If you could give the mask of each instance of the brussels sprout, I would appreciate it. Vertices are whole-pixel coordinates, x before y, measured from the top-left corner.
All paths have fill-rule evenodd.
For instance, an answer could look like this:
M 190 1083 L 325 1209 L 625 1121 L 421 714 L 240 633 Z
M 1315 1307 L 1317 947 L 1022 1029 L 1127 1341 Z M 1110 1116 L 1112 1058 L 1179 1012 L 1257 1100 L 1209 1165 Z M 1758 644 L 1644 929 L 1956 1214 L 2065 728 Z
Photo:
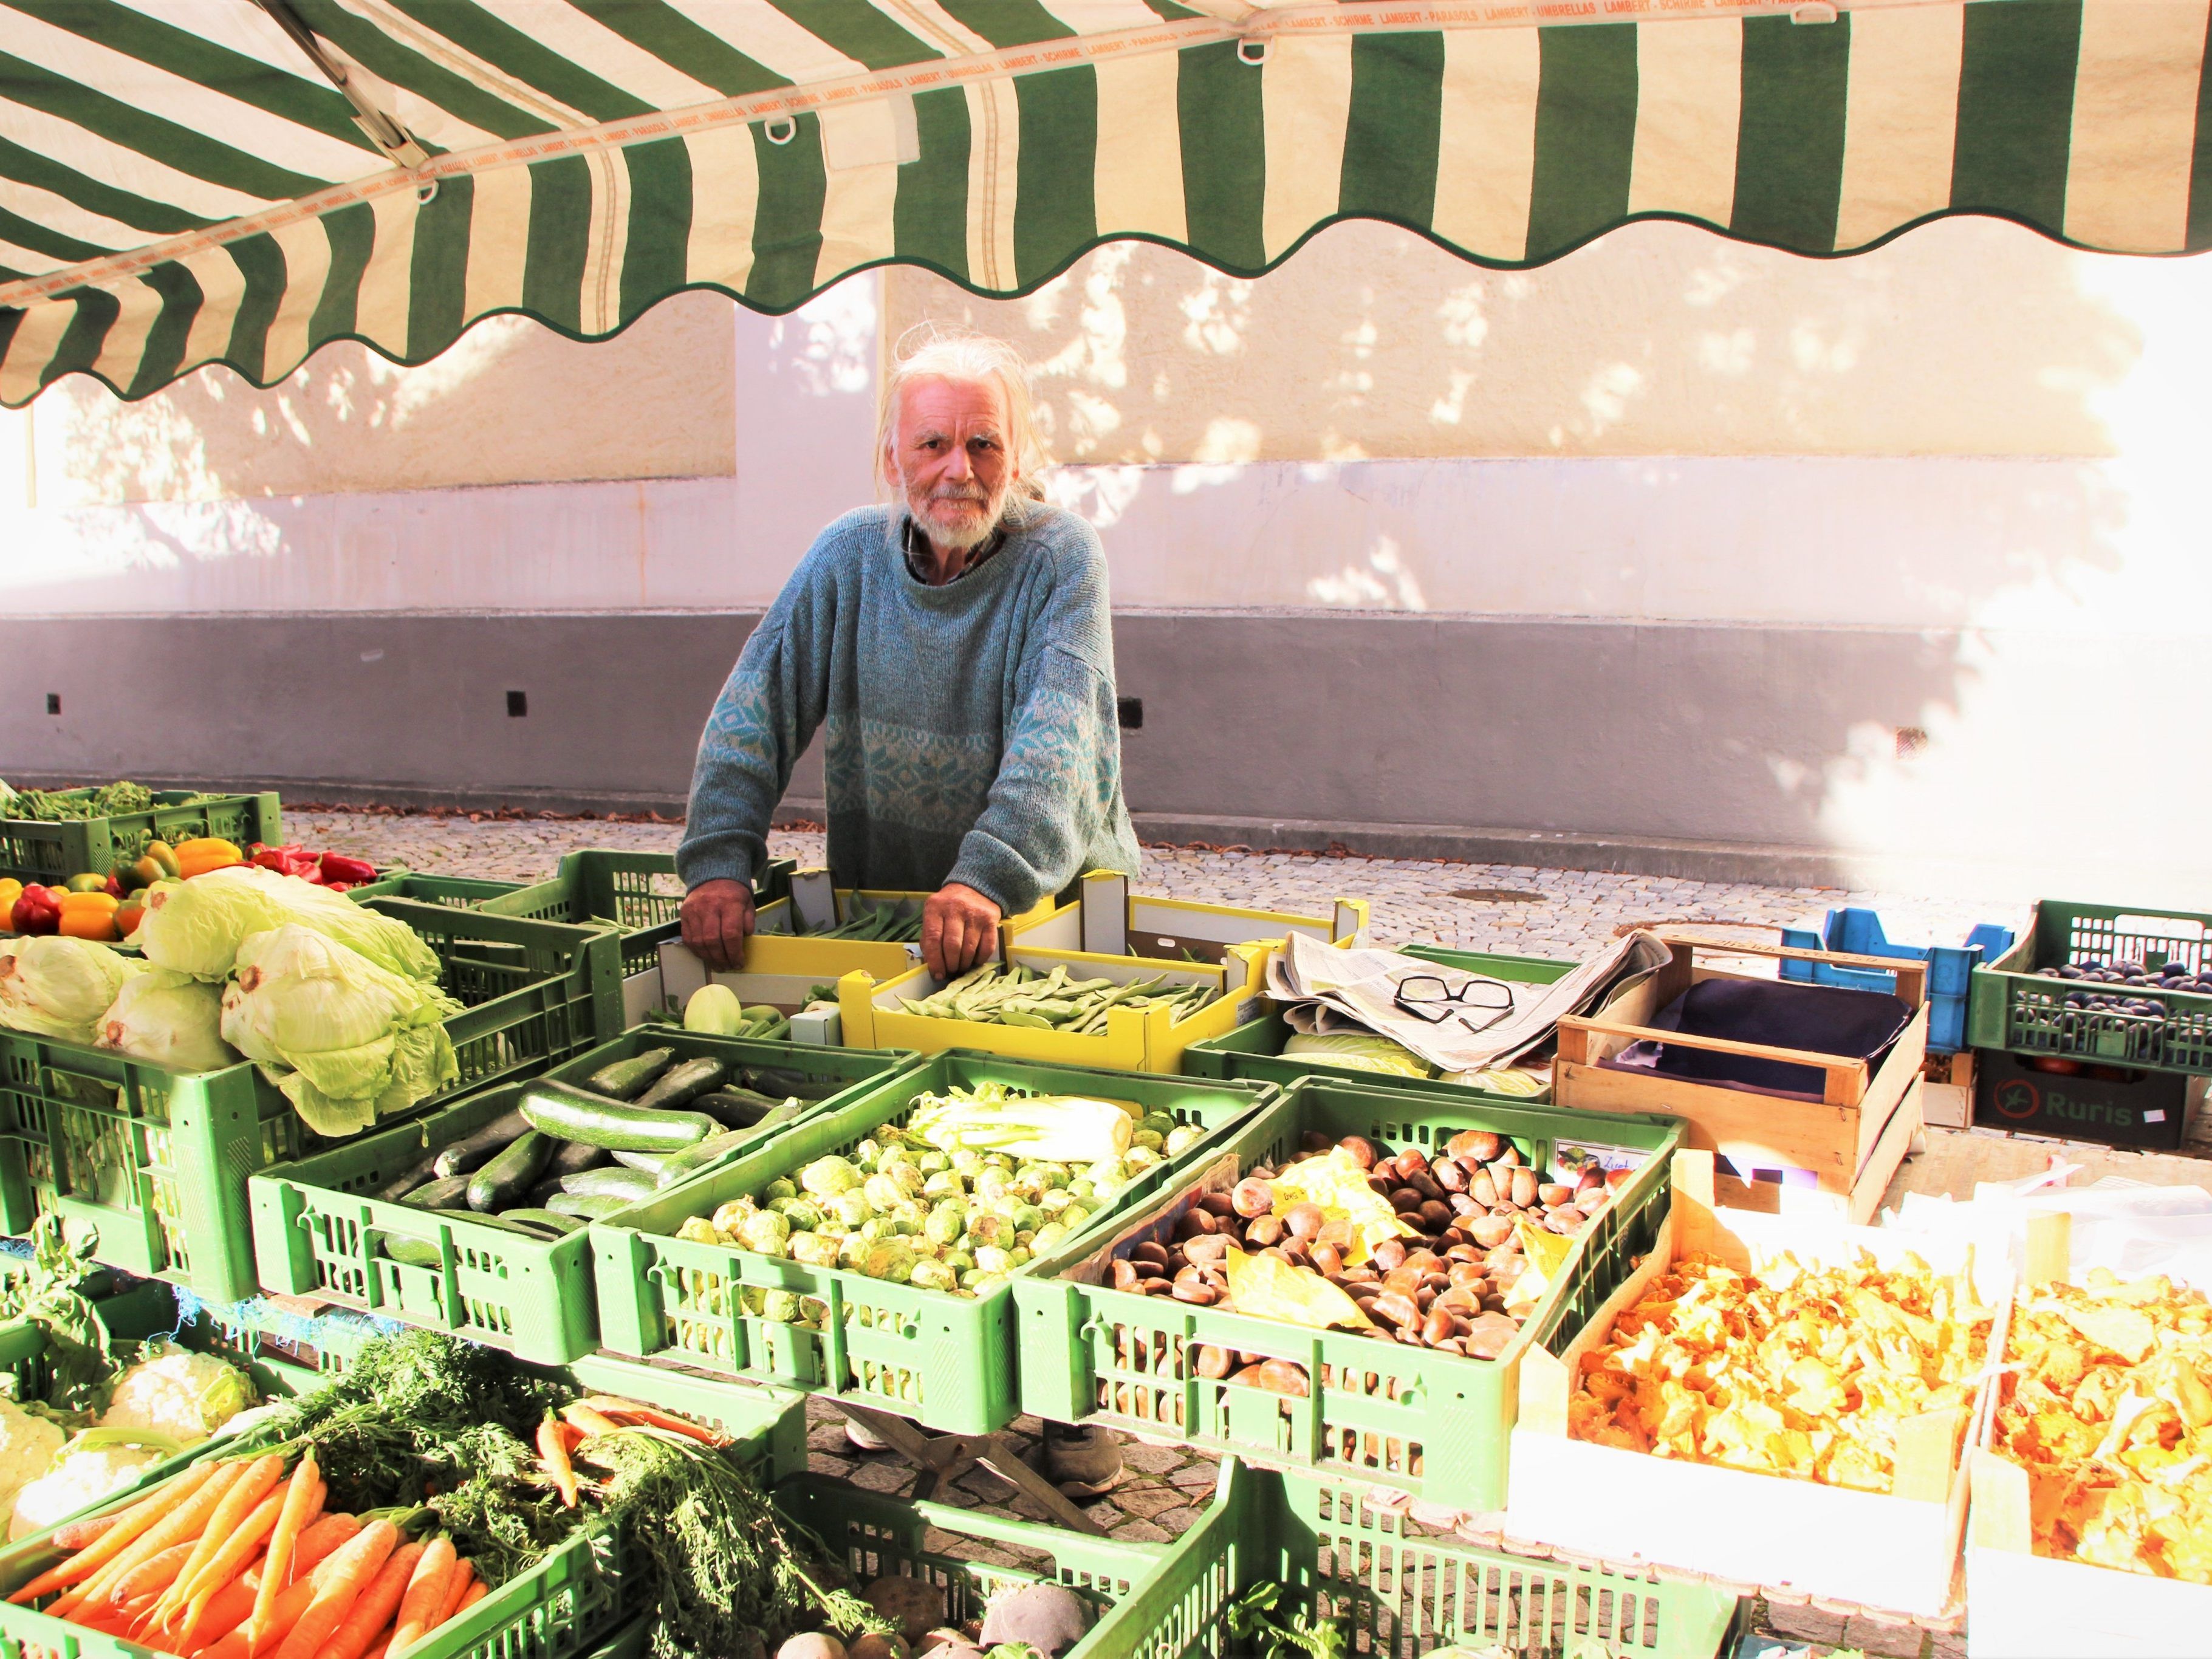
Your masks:
M 933 1208 L 932 1202 L 920 1197 L 908 1197 L 900 1200 L 890 1211 L 891 1215 L 901 1221 L 912 1223 L 916 1231 L 927 1221 Z
M 943 1252 L 939 1258 L 948 1266 L 958 1271 L 968 1271 L 975 1266 L 973 1253 L 957 1243 Z
M 1081 1205 L 1072 1205 L 1059 1217 L 1059 1224 L 1072 1233 L 1090 1219 L 1094 1211 Z
M 949 1158 L 940 1151 L 931 1150 L 919 1156 L 915 1165 L 926 1177 L 949 1171 L 951 1166 Z
M 917 1287 L 942 1291 L 954 1291 L 958 1286 L 958 1272 L 940 1261 L 921 1260 L 914 1263 L 908 1281 Z
M 977 1269 L 986 1273 L 1004 1272 L 1011 1264 L 1011 1255 L 1007 1249 L 992 1246 L 981 1246 L 975 1251 Z
M 862 1189 L 870 1206 L 878 1212 L 886 1212 L 893 1209 L 906 1195 L 900 1186 L 889 1174 L 880 1172 L 868 1178 Z
M 972 1293 L 985 1276 L 979 1268 L 970 1268 L 959 1272 L 958 1283 L 961 1289 Z
M 1164 1137 L 1177 1127 L 1172 1116 L 1164 1111 L 1156 1109 L 1146 1113 L 1139 1126 L 1139 1132 L 1148 1132 Z
M 1048 1191 L 1064 1188 L 1073 1177 L 1073 1172 L 1066 1165 L 1055 1163 L 1042 1163 L 1030 1167 L 1039 1178 L 1044 1189 Z
M 1072 1181 L 1065 1189 L 1070 1197 L 1078 1200 L 1086 1200 L 1094 1196 L 1097 1189 L 1092 1181 L 1086 1178 L 1079 1177 Z
M 922 1196 L 935 1200 L 964 1196 L 966 1190 L 965 1183 L 959 1176 L 948 1170 L 932 1175 L 926 1181 L 922 1189 Z
M 1165 1136 L 1162 1151 L 1171 1158 L 1187 1150 L 1202 1138 L 1204 1130 L 1197 1125 L 1186 1125 L 1176 1127 Z
M 1141 1171 L 1162 1163 L 1162 1154 L 1156 1150 L 1139 1145 L 1133 1145 L 1124 1155 L 1123 1161 L 1132 1171 Z
M 792 1233 L 791 1224 L 785 1216 L 772 1212 L 758 1211 L 748 1217 L 739 1231 L 739 1240 L 744 1248 L 763 1254 L 781 1256 L 787 1254 L 786 1242 Z
M 722 1204 L 713 1212 L 712 1222 L 714 1229 L 718 1234 L 734 1235 L 740 1231 L 746 1218 L 756 1212 L 750 1198 L 739 1198 Z
M 1007 1253 L 1010 1266 L 1016 1267 L 1023 1265 L 1033 1259 L 1033 1251 L 1025 1245 L 1018 1244 Z
M 762 1202 L 772 1204 L 777 1200 L 786 1200 L 795 1196 L 799 1189 L 788 1176 L 780 1176 L 770 1182 L 761 1195 Z
M 1164 1136 L 1158 1132 L 1148 1129 L 1140 1129 L 1132 1135 L 1132 1150 L 1140 1149 L 1158 1152 L 1164 1145 Z
M 789 1222 L 793 1231 L 813 1231 L 821 1228 L 825 1218 L 824 1207 L 819 1200 L 810 1197 L 799 1197 L 785 1200 L 780 1212 Z
M 973 1189 L 978 1197 L 994 1200 L 1005 1197 L 1012 1190 L 1012 1178 L 1006 1171 L 996 1167 L 988 1165 L 975 1175 L 973 1182 Z
M 874 1246 L 875 1241 L 857 1231 L 844 1237 L 840 1242 L 835 1265 L 846 1269 L 856 1269 L 867 1251 Z
M 1025 1202 L 1033 1203 L 1046 1188 L 1042 1180 L 1032 1169 L 1024 1169 L 1017 1174 L 1008 1186 L 1008 1195 Z
M 980 1296 L 987 1293 L 995 1287 L 1010 1282 L 1008 1273 L 1001 1271 L 978 1271 L 971 1277 L 963 1275 L 963 1287 Z
M 762 1287 L 746 1286 L 741 1288 L 738 1299 L 739 1309 L 743 1313 L 758 1316 L 764 1306 L 766 1292 Z
M 854 1229 L 873 1216 L 875 1210 L 862 1190 L 854 1189 L 838 1194 L 828 1206 L 827 1219 L 832 1224 Z
M 800 1299 L 795 1293 L 785 1291 L 769 1291 L 764 1294 L 759 1316 L 772 1322 L 787 1324 L 798 1322 L 801 1316 Z
M 971 1149 L 959 1149 L 949 1154 L 950 1168 L 965 1178 L 970 1178 L 983 1167 L 984 1160 L 981 1153 Z
M 1044 1193 L 1037 1201 L 1037 1206 L 1047 1218 L 1057 1217 L 1076 1200 L 1066 1188 L 1054 1188 Z
M 1049 1251 L 1067 1236 L 1067 1228 L 1057 1222 L 1051 1222 L 1038 1229 L 1030 1243 L 1030 1248 L 1036 1254 L 1041 1255 Z
M 825 1267 L 837 1265 L 840 1241 L 832 1236 L 817 1232 L 808 1231 L 792 1234 L 786 1243 L 790 1258 L 807 1265 Z
M 713 1224 L 708 1218 L 696 1216 L 686 1218 L 680 1225 L 675 1236 L 680 1240 L 703 1244 L 716 1244 L 720 1242 Z
M 965 1231 L 968 1220 L 967 1206 L 957 1199 L 947 1199 L 930 1211 L 924 1225 L 924 1236 L 940 1244 L 950 1244 L 959 1239 Z
M 871 1278 L 896 1283 L 908 1281 L 916 1263 L 914 1253 L 902 1239 L 889 1239 L 877 1242 L 864 1254 L 859 1265 L 860 1272 Z
M 902 1126 L 894 1123 L 885 1123 L 874 1131 L 874 1139 L 884 1146 L 912 1146 L 918 1144 L 914 1138 Z
M 879 1161 L 884 1147 L 877 1139 L 871 1137 L 863 1139 L 855 1145 L 848 1157 L 856 1164 L 874 1164 Z
M 920 1155 L 919 1152 L 911 1146 L 887 1145 L 879 1156 L 878 1164 L 879 1171 L 887 1172 L 896 1168 L 908 1166 L 914 1164 Z
M 1014 1208 L 1007 1218 L 1016 1232 L 1033 1231 L 1044 1222 L 1045 1217 L 1042 1210 L 1033 1204 L 1024 1204 Z
M 887 1217 L 872 1217 L 859 1224 L 852 1236 L 870 1243 L 884 1237 L 896 1236 L 896 1224 Z
M 967 1236 L 974 1245 L 980 1248 L 1000 1245 L 1015 1231 L 1005 1217 L 988 1212 L 980 1213 L 971 1212 L 968 1221 Z
M 1103 1160 L 1088 1167 L 1085 1174 L 1096 1193 L 1109 1194 L 1127 1184 L 1130 1178 L 1126 1164 L 1121 1160 Z
M 800 1174 L 800 1184 L 808 1193 L 824 1197 L 833 1197 L 860 1187 L 863 1178 L 852 1164 L 844 1159 L 834 1157 L 825 1157 L 806 1165 Z
M 884 1174 L 900 1188 L 903 1195 L 910 1197 L 920 1194 L 927 1183 L 927 1176 L 914 1162 L 906 1162 L 884 1170 Z

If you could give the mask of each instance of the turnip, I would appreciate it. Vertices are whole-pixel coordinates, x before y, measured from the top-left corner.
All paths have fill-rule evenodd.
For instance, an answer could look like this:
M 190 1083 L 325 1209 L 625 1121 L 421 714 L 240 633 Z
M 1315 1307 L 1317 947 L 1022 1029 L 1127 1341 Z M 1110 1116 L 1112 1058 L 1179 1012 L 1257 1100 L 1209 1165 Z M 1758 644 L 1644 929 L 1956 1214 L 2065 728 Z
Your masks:
M 909 1659 L 910 1649 L 903 1636 L 894 1634 L 867 1634 L 856 1638 L 848 1648 L 848 1659 Z
M 775 1659 L 848 1659 L 847 1649 L 837 1638 L 826 1633 L 805 1633 L 789 1638 L 777 1650 Z
M 877 1612 L 898 1624 L 900 1635 L 911 1644 L 943 1623 L 947 1613 L 943 1592 L 916 1578 L 890 1575 L 872 1582 L 863 1592 L 863 1598 Z
M 1073 1648 L 1088 1631 L 1093 1620 L 1089 1606 L 1071 1590 L 1056 1584 L 1034 1584 L 996 1598 L 988 1606 L 979 1643 L 986 1650 L 1000 1644 L 1022 1643 L 1052 1659 Z

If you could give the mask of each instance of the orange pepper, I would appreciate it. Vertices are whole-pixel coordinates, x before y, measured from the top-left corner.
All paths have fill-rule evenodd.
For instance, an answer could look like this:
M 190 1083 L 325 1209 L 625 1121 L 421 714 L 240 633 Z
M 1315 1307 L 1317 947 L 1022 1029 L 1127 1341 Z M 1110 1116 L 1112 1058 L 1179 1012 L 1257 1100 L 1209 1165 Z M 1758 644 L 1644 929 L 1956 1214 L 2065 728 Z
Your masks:
M 112 896 L 104 891 L 64 892 L 58 896 L 59 906 L 64 915 L 76 909 L 112 915 L 118 908 L 120 902 Z
M 143 918 L 145 908 L 143 902 L 129 902 L 119 906 L 113 917 L 113 923 L 119 939 L 127 939 L 137 932 Z
M 115 942 L 118 938 L 114 918 L 111 914 L 89 907 L 82 907 L 61 913 L 58 932 L 62 936 L 105 942 Z
M 186 878 L 214 870 L 233 866 L 245 862 L 244 854 L 235 843 L 219 837 L 204 837 L 185 841 L 176 847 L 175 854 L 180 875 Z

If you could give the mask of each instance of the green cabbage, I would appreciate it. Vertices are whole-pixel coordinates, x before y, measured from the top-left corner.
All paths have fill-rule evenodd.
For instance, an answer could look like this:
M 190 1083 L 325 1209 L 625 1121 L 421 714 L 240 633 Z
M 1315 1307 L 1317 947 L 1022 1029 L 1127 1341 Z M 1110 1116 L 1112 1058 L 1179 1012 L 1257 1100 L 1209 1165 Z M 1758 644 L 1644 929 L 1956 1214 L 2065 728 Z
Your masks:
M 240 1057 L 221 1037 L 222 996 L 220 988 L 170 969 L 156 968 L 127 979 L 100 1024 L 95 1037 L 98 1045 L 182 1071 L 212 1071 L 238 1063 Z
M 144 964 L 100 943 L 58 934 L 0 939 L 0 1024 L 19 1030 L 81 1042 L 92 1042 L 102 1018 L 128 979 L 143 972 Z
M 222 1036 L 265 1068 L 310 1127 L 325 1135 L 350 1135 L 459 1080 L 453 1046 L 443 1024 L 461 1005 L 434 988 L 391 973 L 339 943 L 300 925 L 288 925 L 244 938 L 236 949 L 237 977 L 222 991 Z
M 406 925 L 368 908 L 323 886 L 250 865 L 211 871 L 177 884 L 157 884 L 150 890 L 137 939 L 149 963 L 216 981 L 230 975 L 242 940 L 293 924 L 337 941 L 387 973 L 434 986 L 442 974 L 438 955 Z
M 1294 1034 L 1280 1051 L 1285 1055 L 1301 1055 L 1324 1060 L 1338 1066 L 1426 1079 L 1433 1074 L 1430 1065 L 1402 1045 L 1377 1033 L 1344 1032 L 1327 1034 Z

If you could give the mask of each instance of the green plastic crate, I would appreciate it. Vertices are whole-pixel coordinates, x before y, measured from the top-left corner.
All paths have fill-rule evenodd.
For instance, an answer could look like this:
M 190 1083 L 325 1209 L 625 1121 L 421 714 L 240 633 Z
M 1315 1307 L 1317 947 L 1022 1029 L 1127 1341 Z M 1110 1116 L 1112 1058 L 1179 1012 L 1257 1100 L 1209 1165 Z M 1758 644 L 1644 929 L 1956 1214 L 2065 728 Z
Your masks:
M 279 1295 L 315 1297 L 495 1346 L 531 1362 L 559 1365 L 591 1351 L 599 1340 L 590 1246 L 582 1230 L 548 1243 L 457 1212 L 433 1212 L 369 1196 L 425 1154 L 467 1135 L 514 1108 L 524 1085 L 514 1084 L 483 1091 L 437 1113 L 254 1174 L 247 1182 L 254 1249 L 261 1285 Z M 905 1054 L 728 1039 L 658 1027 L 630 1032 L 556 1065 L 545 1075 L 575 1084 L 602 1066 L 651 1048 L 672 1047 L 682 1059 L 713 1057 L 736 1064 L 773 1065 L 838 1083 L 841 1092 L 817 1104 L 816 1113 L 850 1099 L 850 1090 L 894 1073 L 911 1061 Z M 437 1268 L 404 1265 L 379 1252 L 385 1234 L 433 1243 L 443 1259 Z M 788 1121 L 760 1132 L 757 1146 L 792 1127 Z
M 484 902 L 488 911 L 575 923 L 613 922 L 623 934 L 625 975 L 657 969 L 659 944 L 675 934 L 667 925 L 676 923 L 685 891 L 677 875 L 673 854 L 584 848 L 564 856 L 553 878 L 518 888 Z M 773 860 L 754 892 L 757 903 L 787 896 L 795 860 Z
M 1423 1529 L 1386 1495 L 1298 1474 L 1261 1470 L 1224 1461 L 1215 1502 L 1176 1543 L 1165 1571 L 1112 1614 L 1115 1627 L 1142 1625 L 1146 1633 L 1112 1644 L 1114 1654 L 1143 1653 L 1146 1659 L 1218 1659 L 1254 1650 L 1231 1633 L 1228 1609 L 1252 1589 L 1273 1583 L 1284 1592 L 1271 1618 L 1285 1626 L 1301 1611 L 1340 1625 L 1347 1653 L 1363 1659 L 1415 1659 L 1443 1648 L 1539 1659 L 1603 1654 L 1612 1659 L 1711 1659 L 1729 1637 L 1739 1610 L 1735 1595 L 1707 1584 L 1665 1580 L 1650 1572 L 1525 1559 Z
M 1185 1075 L 1255 1079 L 1284 1085 L 1310 1075 L 1355 1076 L 1383 1083 L 1413 1081 L 1338 1063 L 1319 1055 L 1284 1055 L 1281 1050 L 1292 1033 L 1279 1011 L 1270 1004 L 1267 1011 L 1222 1036 L 1193 1043 L 1184 1051 L 1181 1066 Z M 1547 985 L 1573 970 L 1577 963 L 1539 958 L 1480 954 L 1417 945 L 1402 948 L 1403 954 L 1503 980 Z
M 2037 969 L 2077 964 L 2087 959 L 2142 962 L 2153 969 L 2178 962 L 2193 973 L 2212 972 L 2212 915 L 2044 900 L 2035 905 L 2031 923 L 2010 952 L 1972 971 L 1966 1040 L 1974 1048 L 2080 1059 L 2136 1067 L 2197 1073 L 2212 1073 L 2212 996 L 2111 985 L 2089 985 L 2040 976 Z M 2168 1011 L 2164 1016 L 2068 1006 L 2067 995 L 2076 989 L 2156 1000 Z
M 377 880 L 349 888 L 348 896 L 361 902 L 374 898 L 402 898 L 465 908 L 474 908 L 520 889 L 520 883 L 477 878 L 421 873 L 401 869 L 381 872 Z M 565 916 L 549 919 L 565 921 Z
M 984 1433 L 1002 1426 L 1016 1414 L 1014 1310 L 1007 1285 L 973 1298 L 873 1279 L 861 1274 L 672 1237 L 681 1222 L 741 1194 L 753 1194 L 819 1157 L 843 1154 L 883 1124 L 903 1120 L 920 1095 L 991 1080 L 1039 1094 L 1081 1093 L 1134 1102 L 1214 1133 L 1240 1121 L 1273 1097 L 1269 1086 L 1038 1065 L 957 1051 L 935 1056 L 873 1085 L 841 1109 L 800 1122 L 758 1152 L 707 1172 L 591 1229 L 603 1346 L 619 1353 L 824 1394 L 899 1414 L 948 1432 Z M 735 1287 L 792 1291 L 828 1304 L 823 1330 L 769 1321 L 745 1311 Z M 1183 1167 L 1177 1158 L 1158 1166 L 1091 1220 L 1078 1237 L 1090 1237 Z
M 257 1288 L 246 1182 L 253 1171 L 330 1145 L 307 1130 L 284 1097 L 250 1062 L 205 1073 L 177 1073 L 106 1049 L 0 1031 L 0 1226 L 21 1234 L 46 1210 L 98 1231 L 98 1258 L 135 1273 L 172 1279 L 219 1303 L 251 1297 Z M 412 927 L 444 960 L 446 988 L 466 1006 L 447 1022 L 460 1074 L 449 1096 L 538 1070 L 621 1030 L 619 962 L 613 938 L 603 930 L 544 923 L 402 900 L 374 900 L 374 908 Z
M 1149 1605 L 1156 1584 L 1170 1571 L 1176 1553 L 1170 1546 L 1109 1539 L 941 1503 L 891 1498 L 811 1473 L 784 1481 L 773 1493 L 779 1510 L 826 1545 L 831 1559 L 843 1562 L 856 1589 L 883 1577 L 912 1577 L 944 1591 L 948 1626 L 981 1619 L 991 1597 L 1039 1583 L 1058 1583 L 1073 1591 L 1091 1607 L 1095 1623 L 1062 1659 L 1126 1659 L 1133 1655 L 1169 1653 L 1140 1633 L 1150 1620 L 1123 1612 Z M 1003 1565 L 988 1559 L 986 1552 L 1016 1554 L 1026 1565 Z
M 553 1548 L 536 1566 L 499 1587 L 410 1650 L 408 1659 L 573 1659 L 596 1653 L 605 1643 L 645 1615 L 640 1579 L 624 1571 L 629 1545 L 601 1531 L 584 1531 Z M 728 1405 L 726 1425 L 736 1437 L 729 1453 L 766 1486 L 787 1475 L 792 1419 L 803 1418 L 804 1401 L 787 1394 L 757 1389 Z M 47 1616 L 28 1607 L 0 1601 L 0 1659 L 30 1659 L 38 1653 L 75 1659 L 147 1659 L 155 1650 Z M 46 1533 L 0 1550 L 0 1595 L 12 1592 L 61 1559 Z M 195 1455 L 227 1455 L 281 1437 L 281 1426 L 272 1426 Z
M 1645 1154 L 1642 1165 L 1580 1236 L 1549 1294 L 1498 1360 L 1484 1360 L 1336 1331 L 1308 1331 L 1285 1323 L 1085 1284 L 1061 1276 L 1099 1247 L 1096 1234 L 1033 1264 L 1012 1286 L 1021 1323 L 1021 1410 L 1052 1421 L 1103 1425 L 1273 1463 L 1310 1467 L 1329 1476 L 1397 1486 L 1450 1510 L 1486 1511 L 1504 1509 L 1508 1437 L 1517 1412 L 1517 1358 L 1530 1341 L 1558 1351 L 1651 1247 L 1668 1202 L 1668 1162 L 1682 1139 L 1680 1120 L 1652 1115 L 1579 1112 L 1434 1084 L 1419 1091 L 1315 1076 L 1295 1082 L 1262 1112 L 1187 1155 L 1198 1170 L 1233 1153 L 1242 1171 L 1294 1155 L 1305 1132 L 1362 1135 L 1395 1152 L 1411 1145 L 1432 1153 L 1462 1130 L 1490 1129 L 1512 1140 L 1527 1163 L 1544 1168 L 1559 1142 L 1631 1149 Z M 1194 1360 L 1202 1344 L 1291 1361 L 1305 1367 L 1311 1391 L 1303 1399 L 1197 1376 Z
M 193 791 L 155 792 L 155 805 L 150 811 L 62 823 L 0 818 L 0 863 L 24 879 L 52 884 L 81 873 L 107 874 L 118 862 L 127 864 L 141 857 L 148 842 L 158 839 L 172 844 L 196 837 L 217 836 L 233 841 L 242 849 L 256 840 L 273 845 L 282 841 L 279 798 L 276 793 L 209 795 L 194 802 Z M 86 795 L 89 789 L 62 793 Z

